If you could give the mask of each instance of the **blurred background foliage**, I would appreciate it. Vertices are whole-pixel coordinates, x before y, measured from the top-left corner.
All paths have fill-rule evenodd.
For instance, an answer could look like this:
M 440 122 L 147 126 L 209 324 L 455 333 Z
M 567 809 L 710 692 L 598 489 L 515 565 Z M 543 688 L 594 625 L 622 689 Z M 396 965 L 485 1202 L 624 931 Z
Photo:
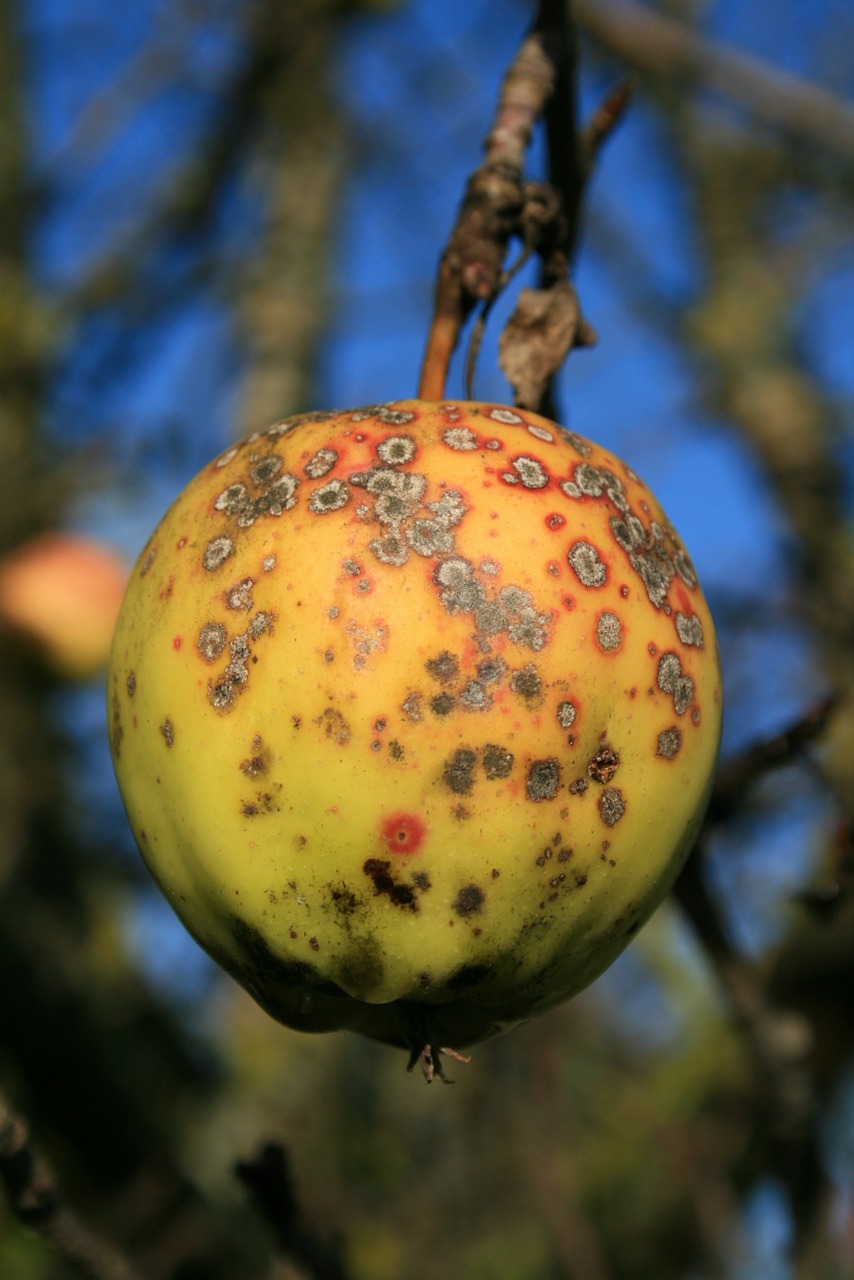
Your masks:
M 28 1123 L 76 1215 L 120 1248 L 146 1280 L 236 1280 L 300 1276 L 605 1280 L 841 1280 L 854 1274 L 854 555 L 854 357 L 854 14 L 846 0 L 576 0 L 585 114 L 627 72 L 636 83 L 633 107 L 604 152 L 588 200 L 575 280 L 600 344 L 571 358 L 558 387 L 564 421 L 624 455 L 659 494 L 694 556 L 720 628 L 728 699 L 721 783 L 706 834 L 679 891 L 616 966 L 581 998 L 477 1052 L 452 1089 L 422 1087 L 395 1052 L 345 1035 L 306 1039 L 274 1025 L 192 945 L 153 890 L 130 843 L 108 760 L 100 676 L 71 680 L 7 622 L 0 640 L 0 1090 Z M 437 259 L 490 119 L 500 78 L 533 15 L 525 0 L 137 0 L 0 0 L 0 558 L 49 529 L 94 537 L 131 559 L 175 492 L 231 437 L 302 409 L 374 402 L 414 393 Z M 268 1142 L 288 1148 L 309 1249 L 285 1249 L 234 1171 Z M 0 1275 L 15 1280 L 64 1280 L 75 1273 L 68 1260 L 0 1205 Z M 477 394 L 506 400 L 495 357 L 500 305 L 479 362 Z M 804 731 L 805 720 L 831 692 L 842 698 L 820 734 Z

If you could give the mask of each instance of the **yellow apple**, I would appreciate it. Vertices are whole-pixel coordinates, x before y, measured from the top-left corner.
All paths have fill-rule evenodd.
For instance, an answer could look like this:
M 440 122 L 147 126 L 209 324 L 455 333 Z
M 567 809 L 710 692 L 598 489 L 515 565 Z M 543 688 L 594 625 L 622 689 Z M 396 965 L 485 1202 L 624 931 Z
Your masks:
M 133 572 L 116 633 L 109 676 L 112 749 L 129 818 L 147 865 L 190 932 L 277 1020 L 307 1032 L 346 1027 L 430 1058 L 444 1045 L 462 1047 L 507 1029 L 580 991 L 615 959 L 670 888 L 694 840 L 706 806 L 719 740 L 722 700 L 715 632 L 692 563 L 654 495 L 615 455 L 533 413 L 484 403 L 412 401 L 291 418 L 230 448 L 192 480 L 157 527 Z

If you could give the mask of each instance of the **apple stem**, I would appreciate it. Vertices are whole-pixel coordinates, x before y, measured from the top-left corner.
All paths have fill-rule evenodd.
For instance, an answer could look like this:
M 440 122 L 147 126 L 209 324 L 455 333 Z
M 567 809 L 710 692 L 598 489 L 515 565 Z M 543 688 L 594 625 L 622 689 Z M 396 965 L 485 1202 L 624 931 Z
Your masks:
M 462 322 L 458 305 L 448 306 L 447 291 L 437 290 L 437 309 L 430 329 L 423 359 L 418 392 L 418 399 L 436 401 L 444 399 L 450 361 L 458 340 Z
M 540 296 L 551 305 L 551 327 L 563 336 L 538 349 L 537 324 L 512 327 L 506 341 L 513 350 L 511 364 L 543 365 L 543 372 L 522 387 L 509 375 L 504 357 L 500 363 L 514 388 L 516 404 L 555 416 L 551 400 L 551 379 L 573 346 L 591 345 L 592 332 L 584 325 L 574 296 L 565 283 L 577 237 L 581 198 L 598 151 L 625 111 L 631 87 L 625 82 L 610 93 L 583 131 L 577 125 L 575 28 L 565 0 L 538 0 L 535 20 L 504 76 L 492 125 L 484 143 L 484 159 L 469 177 L 454 226 L 442 255 L 436 279 L 433 314 L 423 357 L 418 393 L 420 400 L 444 400 L 450 364 L 464 325 L 475 308 L 481 308 L 480 330 L 475 333 L 466 370 L 466 396 L 472 398 L 473 369 L 487 313 L 516 270 L 503 267 L 509 246 L 514 237 L 522 243 L 521 263 L 536 251 L 541 260 Z M 549 182 L 525 182 L 523 167 L 535 125 L 542 116 L 546 126 Z

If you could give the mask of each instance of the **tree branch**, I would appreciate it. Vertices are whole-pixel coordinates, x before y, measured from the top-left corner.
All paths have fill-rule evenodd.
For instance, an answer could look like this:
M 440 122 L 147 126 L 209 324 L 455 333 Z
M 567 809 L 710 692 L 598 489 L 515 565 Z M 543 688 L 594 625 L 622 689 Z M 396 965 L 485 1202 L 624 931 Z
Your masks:
M 596 336 L 583 320 L 575 292 L 567 276 L 578 233 L 579 210 L 587 178 L 598 148 L 621 116 L 629 97 L 625 85 L 610 97 L 581 135 L 577 127 L 574 29 L 565 0 L 540 0 L 533 29 L 521 46 L 503 81 L 493 126 L 485 142 L 485 158 L 469 180 L 454 229 L 440 261 L 432 320 L 422 366 L 419 396 L 439 400 L 444 394 L 450 361 L 465 322 L 475 307 L 482 306 L 480 328 L 493 302 L 515 272 L 503 268 L 508 247 L 514 236 L 523 244 L 523 256 L 538 253 L 542 268 L 541 289 L 524 290 L 500 341 L 500 365 L 513 386 L 516 404 L 546 411 L 551 404 L 551 379 L 572 347 L 592 344 Z M 546 123 L 549 181 L 524 182 L 523 163 L 536 122 L 542 115 Z
M 234 1167 L 236 1175 L 249 1192 L 258 1211 L 272 1229 L 279 1251 L 311 1280 L 347 1280 L 348 1273 L 339 1242 L 317 1236 L 305 1223 L 297 1198 L 287 1150 L 279 1143 L 267 1142 L 251 1160 L 237 1162 Z
M 698 35 L 683 24 L 634 0 L 573 0 L 573 10 L 577 22 L 619 58 L 647 72 L 660 75 L 686 77 L 713 88 L 746 106 L 760 122 L 781 130 L 800 141 L 817 144 L 846 161 L 854 160 L 854 107 L 837 96 L 790 73 L 778 69 L 753 56 Z
M 86 1280 L 141 1280 L 140 1274 L 127 1257 L 94 1233 L 64 1204 L 52 1169 L 31 1146 L 27 1124 L 8 1105 L 0 1094 L 0 1179 L 11 1211 L 22 1224 L 39 1235 L 57 1250 L 74 1270 Z

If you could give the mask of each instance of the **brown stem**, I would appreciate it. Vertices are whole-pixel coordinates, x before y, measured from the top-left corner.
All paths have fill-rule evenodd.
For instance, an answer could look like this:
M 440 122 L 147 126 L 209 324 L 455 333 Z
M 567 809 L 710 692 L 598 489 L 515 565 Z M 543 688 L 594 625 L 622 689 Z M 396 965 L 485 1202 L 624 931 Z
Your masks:
M 418 395 L 425 399 L 440 399 L 444 396 L 450 361 L 464 323 L 476 304 L 495 297 L 501 282 L 505 255 L 512 235 L 520 233 L 520 220 L 524 209 L 522 167 L 533 129 L 554 87 L 555 66 L 536 27 L 521 46 L 504 79 L 493 124 L 485 142 L 485 158 L 469 180 L 455 224 L 440 263 L 434 301 L 434 311 L 423 360 Z

